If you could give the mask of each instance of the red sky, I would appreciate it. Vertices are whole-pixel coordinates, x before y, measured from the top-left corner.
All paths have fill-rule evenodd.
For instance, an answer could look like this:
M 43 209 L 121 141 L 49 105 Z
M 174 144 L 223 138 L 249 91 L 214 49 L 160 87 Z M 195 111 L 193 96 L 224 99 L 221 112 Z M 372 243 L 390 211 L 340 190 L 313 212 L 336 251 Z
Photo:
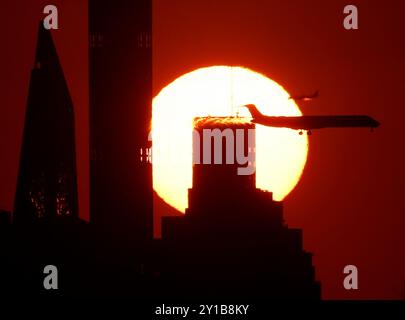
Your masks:
M 304 229 L 304 247 L 313 253 L 317 276 L 322 283 L 323 298 L 385 298 L 400 298 L 405 282 L 405 251 L 402 246 L 405 242 L 405 203 L 402 198 L 405 178 L 403 143 L 403 124 L 405 112 L 401 105 L 405 88 L 404 2 L 400 1 L 354 1 L 359 10 L 359 30 L 347 31 L 342 27 L 344 1 L 196 0 L 155 0 L 153 14 L 154 94 L 177 77 L 199 67 L 222 64 L 245 66 L 264 74 L 281 84 L 288 92 L 300 94 L 320 89 L 319 100 L 300 105 L 304 114 L 370 114 L 383 124 L 373 135 L 367 130 L 356 129 L 315 131 L 310 140 L 308 163 L 300 183 L 285 200 L 285 220 L 292 227 Z M 0 52 L 0 209 L 11 210 L 14 196 L 29 77 L 34 57 L 37 23 L 42 16 L 42 9 L 49 1 L 31 0 L 21 1 L 0 1 L 0 38 L 3 42 Z M 88 108 L 87 9 L 85 0 L 55 1 L 51 2 L 59 8 L 60 29 L 53 32 L 59 55 L 72 96 L 76 114 L 78 169 L 81 218 L 88 218 Z M 359 291 L 345 291 L 342 286 L 344 265 L 355 264 L 359 270 Z
M 39 21 L 44 17 L 43 8 L 51 2 L 35 0 L 27 1 L 0 1 L 0 38 L 3 43 L 0 50 L 0 150 L 0 209 L 12 210 L 14 198 L 18 168 L 30 74 L 34 61 L 36 45 L 36 39 Z M 60 28 L 53 33 L 59 56 L 68 84 L 74 105 L 76 124 L 76 140 L 79 199 L 80 212 L 83 217 L 88 217 L 89 199 L 89 181 L 88 177 L 89 165 L 88 140 L 88 85 L 87 2 L 82 0 L 58 0 L 51 3 L 58 7 Z

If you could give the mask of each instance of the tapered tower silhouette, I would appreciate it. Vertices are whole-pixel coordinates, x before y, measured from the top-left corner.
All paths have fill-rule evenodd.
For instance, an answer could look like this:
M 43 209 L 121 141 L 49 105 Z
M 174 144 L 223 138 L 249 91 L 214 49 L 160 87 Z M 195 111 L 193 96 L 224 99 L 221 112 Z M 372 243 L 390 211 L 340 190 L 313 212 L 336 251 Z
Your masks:
M 115 1 L 89 0 L 90 63 L 90 141 L 91 155 L 90 178 L 91 222 L 101 228 L 111 232 L 126 233 L 142 239 L 152 239 L 152 169 L 150 161 L 150 142 L 148 138 L 151 120 L 152 86 L 152 0 L 119 0 Z
M 193 164 L 193 186 L 189 190 L 188 207 L 184 216 L 178 217 L 164 217 L 163 222 L 161 247 L 163 252 L 160 264 L 160 276 L 157 291 L 164 296 L 215 298 L 249 298 L 254 299 L 281 298 L 320 299 L 320 283 L 315 280 L 315 270 L 312 264 L 312 254 L 303 250 L 302 230 L 289 228 L 283 219 L 283 203 L 273 200 L 271 193 L 256 188 L 254 171 L 237 172 L 242 164 L 236 162 L 239 144 L 239 159 L 242 151 L 244 155 L 252 154 L 243 167 L 254 166 L 255 144 L 249 143 L 249 131 L 254 130 L 254 124 L 241 122 L 238 118 L 201 118 L 195 120 L 195 128 L 200 139 L 192 139 L 199 144 L 193 148 L 194 153 L 199 150 L 203 161 Z M 205 130 L 222 133 L 215 143 L 206 143 L 205 139 L 214 139 L 209 135 L 204 134 Z M 222 155 L 222 161 L 215 161 L 215 149 Z M 236 139 L 238 131 L 243 134 L 240 140 Z M 219 148 L 213 147 L 217 142 L 221 143 Z M 235 162 L 225 159 L 225 155 Z
M 13 223 L 19 223 L 30 222 L 36 219 L 60 216 L 77 217 L 78 211 L 75 141 L 75 131 L 73 105 L 52 38 L 51 32 L 40 23 L 39 27 L 34 69 L 32 70 L 31 75 L 20 160 L 20 164 L 14 208 Z

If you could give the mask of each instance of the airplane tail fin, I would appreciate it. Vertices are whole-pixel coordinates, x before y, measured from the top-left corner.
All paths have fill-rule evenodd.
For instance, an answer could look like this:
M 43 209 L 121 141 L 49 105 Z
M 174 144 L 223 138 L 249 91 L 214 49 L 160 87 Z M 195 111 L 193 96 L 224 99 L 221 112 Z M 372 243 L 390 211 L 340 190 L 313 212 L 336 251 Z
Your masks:
M 254 118 L 258 118 L 263 115 L 261 113 L 254 104 L 247 104 L 249 105 L 245 105 L 245 106 L 249 111 L 252 117 Z

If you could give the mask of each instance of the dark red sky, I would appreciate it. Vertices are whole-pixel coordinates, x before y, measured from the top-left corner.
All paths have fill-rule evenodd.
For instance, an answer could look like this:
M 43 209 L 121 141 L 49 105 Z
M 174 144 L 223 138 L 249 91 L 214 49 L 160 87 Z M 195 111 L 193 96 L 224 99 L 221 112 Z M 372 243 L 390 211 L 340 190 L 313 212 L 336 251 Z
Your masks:
M 321 95 L 318 100 L 300 105 L 304 114 L 369 114 L 381 122 L 382 126 L 373 135 L 367 130 L 355 129 L 318 131 L 311 136 L 309 158 L 302 180 L 285 201 L 285 219 L 290 226 L 304 229 L 304 248 L 314 253 L 317 277 L 322 283 L 324 298 L 400 298 L 405 282 L 405 203 L 403 198 L 405 175 L 405 153 L 403 149 L 405 111 L 402 104 L 405 87 L 404 3 L 400 1 L 354 1 L 359 10 L 359 30 L 347 31 L 342 27 L 343 9 L 348 1 L 192 0 L 154 0 L 154 94 L 181 74 L 200 67 L 221 64 L 245 66 L 265 74 L 282 85 L 291 93 L 306 93 L 320 88 Z M 43 8 L 49 1 L 0 1 L 0 32 L 2 43 L 0 54 L 0 209 L 12 210 L 30 69 L 33 62 L 37 24 Z M 87 9 L 85 0 L 52 1 L 59 9 L 60 30 L 53 33 L 75 106 L 76 117 L 80 206 L 80 216 L 88 219 L 88 166 Z M 359 291 L 347 291 L 343 289 L 343 267 L 348 264 L 355 264 L 359 270 Z
M 0 170 L 0 209 L 12 210 L 17 176 L 21 141 L 22 137 L 30 73 L 33 66 L 36 46 L 36 38 L 40 19 L 45 16 L 42 12 L 44 7 L 50 3 L 49 1 L 37 0 L 27 0 L 23 1 L 0 1 L 0 38 L 2 42 L 0 53 L 0 156 L 1 161 Z M 51 2 L 58 7 L 60 29 L 53 33 L 59 56 L 74 104 L 76 120 L 76 140 L 78 171 L 78 187 L 80 195 L 79 203 L 81 215 L 88 218 L 89 196 L 89 181 L 88 177 L 89 167 L 88 138 L 88 85 L 87 2 L 82 0 L 59 0 Z

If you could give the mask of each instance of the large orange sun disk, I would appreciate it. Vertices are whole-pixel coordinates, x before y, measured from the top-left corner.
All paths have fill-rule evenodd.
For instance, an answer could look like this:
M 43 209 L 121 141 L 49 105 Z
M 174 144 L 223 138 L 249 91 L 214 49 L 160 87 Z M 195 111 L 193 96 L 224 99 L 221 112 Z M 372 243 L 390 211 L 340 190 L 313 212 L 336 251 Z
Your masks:
M 246 108 L 239 107 L 246 104 L 255 104 L 263 114 L 277 116 L 297 116 L 302 115 L 298 106 L 289 96 L 285 89 L 274 81 L 259 73 L 243 67 L 213 66 L 195 70 L 180 77 L 162 89 L 158 95 L 153 99 L 152 122 L 153 168 L 153 186 L 158 195 L 167 203 L 178 210 L 184 213 L 187 206 L 187 189 L 192 187 L 192 122 L 194 117 L 209 116 L 251 116 Z M 273 192 L 274 200 L 281 200 L 286 197 L 297 184 L 302 174 L 306 162 L 308 150 L 308 139 L 306 135 L 299 135 L 296 130 L 281 128 L 272 128 L 256 125 L 256 186 L 261 189 Z

